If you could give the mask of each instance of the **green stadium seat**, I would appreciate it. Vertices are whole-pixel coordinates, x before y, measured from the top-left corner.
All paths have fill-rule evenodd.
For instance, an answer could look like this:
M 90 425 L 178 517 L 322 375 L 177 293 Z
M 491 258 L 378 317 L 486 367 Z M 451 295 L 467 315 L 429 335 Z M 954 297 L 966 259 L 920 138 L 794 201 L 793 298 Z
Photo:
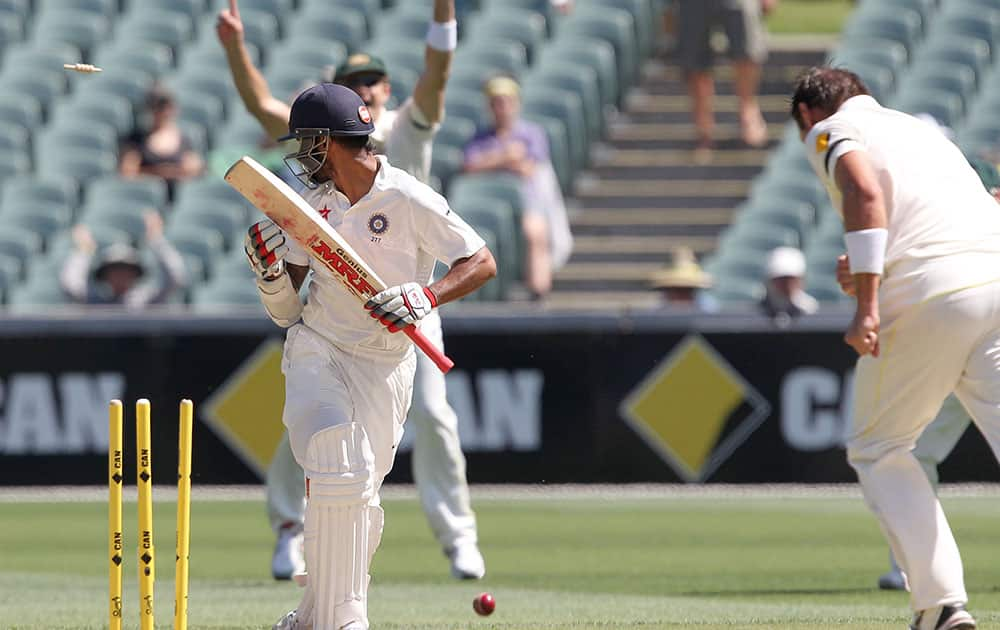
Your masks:
M 130 12 L 134 12 L 141 7 L 147 10 L 151 10 L 166 11 L 180 14 L 185 16 L 190 20 L 195 20 L 205 11 L 206 5 L 205 0 L 130 0 Z
M 18 259 L 27 265 L 42 252 L 43 240 L 39 235 L 29 230 L 12 226 L 6 226 L 0 234 L 0 252 Z
M 30 138 L 31 137 L 27 129 L 20 125 L 2 121 L 0 121 L 0 151 L 22 151 L 25 147 L 29 146 Z
M 862 0 L 859 4 L 859 9 L 868 10 L 875 8 L 880 8 L 898 7 L 915 11 L 921 18 L 924 30 L 926 31 L 930 20 L 937 9 L 937 4 L 936 0 Z
M 453 89 L 449 87 L 445 96 L 445 104 L 446 116 L 461 118 L 468 120 L 474 123 L 476 127 L 487 126 L 491 120 L 491 114 L 488 112 L 483 94 L 477 91 Z
M 23 19 L 24 19 L 31 13 L 33 8 L 31 0 L 0 0 L 0 13 L 13 14 Z
M 158 78 L 169 72 L 175 60 L 173 51 L 168 45 L 158 42 L 127 38 L 123 40 L 117 39 L 98 50 L 95 56 L 95 63 L 109 73 L 118 72 L 121 68 L 138 70 L 148 74 L 152 78 Z
M 975 92 L 976 86 L 976 75 L 974 69 L 964 64 L 926 60 L 921 62 L 915 62 L 904 79 L 904 83 L 900 87 L 900 93 L 918 93 L 924 90 L 949 92 L 962 97 L 963 101 Z
M 238 241 L 234 238 L 234 244 L 231 250 L 215 259 L 211 270 L 212 276 L 220 282 L 225 278 L 227 282 L 253 282 L 254 275 L 249 266 L 243 247 L 243 236 L 244 232 L 240 232 Z
M 197 68 L 212 69 L 225 76 L 229 75 L 229 67 L 225 52 L 214 37 L 202 37 L 192 45 L 187 46 L 181 51 L 180 66 L 183 70 L 188 67 Z M 259 49 L 254 45 L 248 42 L 244 42 L 248 55 L 255 66 L 261 67 L 261 55 Z
M 263 52 L 268 50 L 279 37 L 279 21 L 275 15 L 267 12 L 250 9 L 245 10 L 240 6 L 240 16 L 243 23 L 245 41 L 252 43 Z
M 13 75 L 5 72 L 0 79 L 0 90 L 12 95 L 16 94 L 23 97 L 29 97 L 40 104 L 43 115 L 47 116 L 51 105 L 57 101 L 58 97 L 62 94 L 65 83 L 50 75 L 41 74 L 23 71 L 14 71 Z
M 462 149 L 445 144 L 440 144 L 435 141 L 432 154 L 431 175 L 437 178 L 440 183 L 441 189 L 447 189 L 450 181 L 456 174 L 461 173 L 464 165 L 464 154 Z
M 493 200 L 502 202 L 509 210 L 514 227 L 512 241 L 507 231 L 498 231 L 494 226 L 490 226 L 511 254 L 510 259 L 513 272 L 519 277 L 526 247 L 521 226 L 521 219 L 523 212 L 523 201 L 519 176 L 505 173 L 480 173 L 478 174 L 465 174 L 454 178 L 448 188 L 448 197 L 455 207 L 465 209 L 472 208 L 482 200 Z
M 56 71 L 65 72 L 62 68 L 62 63 L 76 63 L 81 61 L 80 50 L 70 45 L 53 44 L 49 46 L 44 46 L 37 42 L 32 41 L 7 47 L 3 52 L 2 57 L 3 61 L 2 68 L 3 72 L 31 69 L 37 69 L 44 72 Z
M 211 94 L 203 92 L 176 92 L 179 96 L 178 119 L 182 122 L 192 123 L 200 126 L 208 132 L 218 128 L 224 119 L 223 99 Z
M 988 45 L 981 41 L 973 39 L 968 40 L 937 37 L 927 40 L 918 52 L 916 63 L 919 64 L 925 60 L 940 63 L 959 64 L 972 69 L 978 78 L 990 64 L 990 49 Z
M 297 39 L 293 38 L 273 49 L 269 56 L 269 71 L 275 67 L 296 67 L 305 69 L 314 80 L 319 78 L 325 69 L 338 67 L 346 58 L 347 54 L 346 47 L 339 42 L 329 41 L 320 47 L 315 46 L 315 42 L 311 41 L 306 45 L 299 44 Z
M 522 109 L 525 115 L 532 114 L 548 117 L 562 122 L 565 126 L 571 160 L 570 164 L 574 173 L 589 164 L 590 141 L 581 98 L 577 93 L 559 89 L 550 89 L 544 92 L 524 94 Z
M 51 207 L 64 207 L 68 209 L 76 203 L 77 195 L 77 186 L 62 179 L 55 179 L 51 172 L 48 177 L 33 176 L 6 182 L 1 189 L 0 200 L 0 208 L 19 205 L 33 205 Z
M 113 73 L 103 73 L 80 85 L 78 89 L 80 94 L 110 94 L 122 97 L 129 101 L 133 107 L 140 110 L 145 107 L 146 98 L 153 84 L 153 79 L 143 71 L 132 68 L 121 68 Z
M 98 125 L 111 128 L 119 136 L 127 136 L 134 127 L 134 121 L 132 105 L 123 97 L 110 94 L 76 93 L 70 98 L 59 103 L 52 117 L 51 125 L 60 127 L 72 122 L 79 125 L 85 121 L 93 121 Z
M 20 177 L 29 173 L 31 168 L 31 161 L 26 151 L 5 151 L 0 153 L 0 182 L 14 178 Z
M 453 117 L 449 117 L 447 111 L 445 117 L 435 137 L 435 147 L 440 146 L 450 146 L 462 150 L 475 133 L 477 127 L 472 122 L 466 119 Z
M 624 10 L 605 7 L 592 7 L 588 11 L 586 6 L 576 8 L 572 14 L 560 24 L 556 39 L 569 38 L 595 38 L 604 40 L 614 47 L 620 90 L 633 85 L 638 74 L 638 57 L 637 44 L 633 35 L 632 15 Z
M 477 69 L 485 79 L 492 75 L 504 74 L 516 77 L 520 76 L 527 64 L 525 49 L 520 43 L 509 40 L 497 40 L 474 40 L 476 43 L 467 43 L 457 53 L 452 65 L 458 70 Z
M 467 45 L 471 44 L 474 49 L 484 41 L 495 40 L 511 40 L 519 43 L 524 47 L 527 57 L 528 63 L 533 64 L 546 37 L 546 22 L 543 15 L 534 11 L 529 11 L 507 6 L 503 3 L 491 2 L 482 13 L 471 21 L 465 41 Z
M 375 25 L 374 38 L 380 40 L 393 39 L 399 41 L 411 41 L 424 43 L 431 15 L 431 10 L 422 10 L 416 11 L 405 10 L 385 12 L 378 19 Z
M 506 295 L 508 287 L 519 279 L 519 270 L 521 266 L 517 244 L 520 227 L 516 222 L 513 209 L 507 203 L 500 200 L 483 197 L 461 201 L 462 203 L 453 203 L 452 208 L 467 222 L 474 228 L 488 230 L 496 236 L 496 245 L 492 250 L 497 263 L 498 273 L 494 282 L 498 284 L 502 294 Z
M 46 309 L 50 306 L 72 304 L 71 300 L 63 291 L 58 282 L 58 276 L 46 276 L 33 273 L 29 282 L 13 287 L 7 299 L 8 310 L 13 313 L 29 313 Z
M 39 15 L 44 15 L 50 12 L 58 12 L 68 10 L 76 12 L 83 12 L 96 14 L 107 19 L 112 17 L 118 12 L 118 7 L 117 0 L 35 0 L 36 12 Z
M 307 86 L 317 83 L 319 79 L 319 73 L 308 67 L 290 64 L 276 64 L 272 63 L 264 74 L 265 78 L 272 93 L 281 99 L 289 102 Z M 242 107 L 241 103 L 236 107 Z
M 42 111 L 37 99 L 29 95 L 10 93 L 0 90 L 0 122 L 19 125 L 31 132 L 38 128 L 42 122 Z
M 167 206 L 167 187 L 165 182 L 162 178 L 151 176 L 141 176 L 136 178 L 125 179 L 118 177 L 110 177 L 101 179 L 89 184 L 86 192 L 88 202 L 97 201 L 113 204 L 122 201 L 139 203 L 153 208 L 162 209 Z
M 12 13 L 0 13 L 0 48 L 4 45 L 22 41 L 25 35 L 24 20 L 20 15 Z
M 882 103 L 886 103 L 894 92 L 895 87 L 895 77 L 893 71 L 882 65 L 855 59 L 845 62 L 840 62 L 838 66 L 856 73 L 865 83 L 874 97 Z
M 861 42 L 874 38 L 888 39 L 901 43 L 911 55 L 922 35 L 922 21 L 919 13 L 905 8 L 889 6 L 885 7 L 880 6 L 857 11 L 851 16 L 842 33 L 841 49 L 850 48 L 854 42 Z
M 192 39 L 194 34 L 194 28 L 192 20 L 187 16 L 178 12 L 159 9 L 145 9 L 140 11 L 133 10 L 118 26 L 117 30 L 122 46 L 127 42 L 136 42 L 147 41 L 159 43 L 169 47 L 177 58 L 180 49 Z
M 108 33 L 108 21 L 104 16 L 87 12 L 54 10 L 37 16 L 33 30 L 33 37 L 36 41 L 57 42 L 69 44 L 81 50 L 85 61 L 91 58 L 91 54 L 105 39 Z
M 575 92 L 580 96 L 587 123 L 588 135 L 592 142 L 598 139 L 602 134 L 604 125 L 603 109 L 598 78 L 595 70 L 586 66 L 558 61 L 547 61 L 543 58 L 529 76 L 525 78 L 523 86 L 525 92 L 545 91 L 549 86 Z
M 911 114 L 924 113 L 930 114 L 938 121 L 947 126 L 953 126 L 961 119 L 964 109 L 964 104 L 960 95 L 941 90 L 924 90 L 917 92 L 908 92 L 900 94 L 893 102 L 893 107 Z
M 623 92 L 620 91 L 614 47 L 609 43 L 601 39 L 585 37 L 574 38 L 568 37 L 557 37 L 546 47 L 542 57 L 542 63 L 559 62 L 589 67 L 597 73 L 602 103 L 606 106 L 618 105 Z
M 113 127 L 101 123 L 95 120 L 88 120 L 86 125 L 78 124 L 83 121 L 78 120 L 74 122 L 64 118 L 60 123 L 47 126 L 44 132 L 36 136 L 34 146 L 35 164 L 44 165 L 50 154 L 67 150 L 78 150 L 82 152 L 93 152 L 97 154 L 109 154 L 117 161 L 118 139 L 116 131 Z
M 850 47 L 840 47 L 828 57 L 828 63 L 835 67 L 850 67 L 853 63 L 860 62 L 867 65 L 881 66 L 891 71 L 895 80 L 909 58 L 908 50 L 900 43 L 894 40 L 874 38 L 860 42 L 853 43 Z
M 234 235 L 240 233 L 240 247 L 242 243 L 243 232 L 247 227 L 247 223 L 244 210 L 241 206 L 233 204 L 208 206 L 200 205 L 185 205 L 175 209 L 170 218 L 170 223 L 204 227 L 210 230 L 217 232 L 223 236 L 223 244 L 226 249 L 237 245 Z
M 255 283 L 251 280 L 244 282 L 230 282 L 227 278 L 222 280 L 195 287 L 192 292 L 191 303 L 198 311 L 211 312 L 223 309 L 230 313 L 233 306 L 244 306 L 260 312 L 263 317 L 265 312 L 259 297 Z
M 811 204 L 792 199 L 783 201 L 779 200 L 768 201 L 753 199 L 741 208 L 736 220 L 741 223 L 748 222 L 794 230 L 800 243 L 805 240 L 805 236 L 814 229 L 817 211 Z
M 197 203 L 202 203 L 208 205 L 215 203 L 231 203 L 246 204 L 245 199 L 221 178 L 209 177 L 204 177 L 199 179 L 181 182 L 178 186 L 175 198 L 175 205 L 183 205 Z
M 595 5 L 601 7 L 606 7 L 624 9 L 632 14 L 635 31 L 634 35 L 638 44 L 638 51 L 640 58 L 645 59 L 652 51 L 654 33 L 660 23 L 660 13 L 656 12 L 649 0 L 579 0 L 582 5 Z
M 166 237 L 181 253 L 199 258 L 206 268 L 210 268 L 211 262 L 225 250 L 224 244 L 225 240 L 224 236 L 216 230 L 201 226 L 192 225 L 183 223 L 171 222 L 166 231 Z
M 240 0 L 239 5 L 241 16 L 246 9 L 269 13 L 279 18 L 284 15 L 287 15 L 293 12 L 292 0 Z
M 21 260 L 12 256 L 0 254 L 0 304 L 4 303 L 12 289 L 19 283 L 24 274 L 24 265 Z
M 345 7 L 356 10 L 361 13 L 365 18 L 366 30 L 368 37 L 373 36 L 375 25 L 381 13 L 381 6 L 379 0 L 304 0 L 305 5 L 314 4 L 323 4 L 324 6 Z
M 74 180 L 78 185 L 115 173 L 117 169 L 117 161 L 114 154 L 67 148 L 63 151 L 45 156 L 45 164 L 46 170 Z
M 119 202 L 114 205 L 108 205 L 100 202 L 94 203 L 88 202 L 81 214 L 80 221 L 87 226 L 93 234 L 103 233 L 109 229 L 126 233 L 129 244 L 136 247 L 140 246 L 145 240 L 146 232 L 146 223 L 143 215 L 146 207 L 134 202 Z
M 71 213 L 68 207 L 56 205 L 50 206 L 36 204 L 24 205 L 8 205 L 0 206 L 0 218 L 3 224 L 30 231 L 37 235 L 42 241 L 44 250 L 46 244 L 58 233 L 69 228 L 71 223 Z
M 238 147 L 255 148 L 260 146 L 266 138 L 265 134 L 259 122 L 245 111 L 240 105 L 235 105 L 239 110 L 235 112 L 231 112 L 228 120 L 218 135 L 217 142 L 217 147 Z
M 1000 18 L 993 12 L 967 13 L 953 13 L 945 11 L 935 17 L 934 26 L 936 36 L 954 40 L 973 40 L 983 42 L 990 47 L 991 55 L 995 55 L 995 48 L 1000 42 Z
M 364 15 L 361 12 L 345 8 L 334 11 L 325 8 L 312 10 L 307 8 L 296 16 L 289 28 L 289 32 L 294 34 L 295 38 L 307 38 L 318 39 L 322 41 L 336 41 L 342 43 L 350 54 L 362 50 L 363 43 L 367 40 L 367 29 Z
M 382 58 L 388 70 L 390 79 L 394 78 L 395 73 L 401 68 L 406 68 L 418 74 L 422 73 L 424 69 L 424 58 L 425 44 L 421 41 L 388 37 L 370 40 L 363 47 L 364 52 Z M 449 88 L 452 85 L 449 77 Z

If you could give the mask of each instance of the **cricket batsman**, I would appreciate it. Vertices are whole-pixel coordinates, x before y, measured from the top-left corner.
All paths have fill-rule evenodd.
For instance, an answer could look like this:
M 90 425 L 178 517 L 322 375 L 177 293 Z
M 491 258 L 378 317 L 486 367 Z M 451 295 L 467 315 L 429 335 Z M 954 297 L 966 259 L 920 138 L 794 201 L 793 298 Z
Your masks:
M 885 108 L 872 98 L 859 76 L 846 70 L 824 67 L 811 69 L 798 80 L 790 107 L 814 169 L 822 179 L 844 221 L 847 258 L 857 308 L 844 340 L 858 352 L 852 430 L 847 443 L 849 461 L 857 472 L 865 500 L 878 519 L 892 552 L 909 580 L 913 630 L 969 630 L 977 626 L 968 610 L 960 552 L 931 484 L 912 451 L 920 435 L 936 415 L 947 396 L 954 392 L 997 454 L 1000 443 L 1000 217 L 995 202 L 958 148 L 930 126 L 904 113 Z
M 356 92 L 342 85 L 323 83 L 302 92 L 291 106 L 288 139 L 297 140 L 300 149 L 285 158 L 291 170 L 310 189 L 303 195 L 390 287 L 360 306 L 327 266 L 312 263 L 313 258 L 268 219 L 250 227 L 247 250 L 262 302 L 273 321 L 288 328 L 282 361 L 286 384 L 283 420 L 295 458 L 305 472 L 307 503 L 304 527 L 304 547 L 309 574 L 301 604 L 276 623 L 275 630 L 367 630 L 368 571 L 384 525 L 378 490 L 391 468 L 411 400 L 416 360 L 414 348 L 406 336 L 395 334 L 409 325 L 417 325 L 437 307 L 476 290 L 496 274 L 496 264 L 484 241 L 450 207 L 445 199 L 376 152 L 370 137 L 375 131 L 372 115 Z M 431 282 L 435 260 L 450 266 L 441 280 Z M 304 307 L 297 292 L 311 270 L 312 280 Z
M 457 415 L 447 402 L 444 375 L 422 353 L 418 353 L 414 403 L 409 419 L 414 436 L 413 472 L 423 508 L 435 535 L 450 563 L 452 576 L 463 579 L 479 579 L 485 575 L 485 563 L 478 547 L 477 529 L 465 475 L 466 465 L 459 440 Z M 392 92 L 386 67 L 379 58 L 365 54 L 353 54 L 336 71 L 333 81 L 354 90 L 362 98 L 372 118 L 374 130 L 371 136 L 377 153 L 385 154 L 393 164 L 426 183 L 430 173 L 432 142 L 444 114 L 444 91 L 457 40 L 454 0 L 435 0 L 424 51 L 425 68 L 410 97 L 396 111 L 386 108 Z M 278 537 L 271 568 L 275 578 L 286 579 L 303 570 L 297 544 L 301 538 L 303 498 L 302 472 L 292 457 L 286 440 L 281 441 L 267 475 L 269 516 Z M 285 134 L 289 123 L 289 104 L 273 96 L 260 72 L 251 62 L 242 38 L 243 29 L 236 0 L 230 0 L 229 9 L 219 13 L 216 33 L 224 47 L 235 84 L 248 111 L 253 114 L 273 139 Z M 423 321 L 421 331 L 439 347 L 444 348 L 440 316 L 435 309 Z

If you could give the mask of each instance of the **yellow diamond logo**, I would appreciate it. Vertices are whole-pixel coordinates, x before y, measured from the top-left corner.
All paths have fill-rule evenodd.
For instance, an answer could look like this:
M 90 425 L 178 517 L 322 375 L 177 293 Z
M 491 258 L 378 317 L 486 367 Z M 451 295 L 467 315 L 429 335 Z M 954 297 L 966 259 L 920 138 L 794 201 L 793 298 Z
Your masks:
M 739 447 L 770 413 L 769 403 L 748 383 L 700 335 L 691 335 L 683 340 L 621 403 L 620 412 L 633 429 L 686 481 L 704 481 Z
M 263 478 L 284 430 L 281 419 L 284 401 L 284 380 L 281 370 L 282 342 L 271 338 L 260 345 L 254 352 L 223 384 L 205 403 L 203 417 L 216 433 L 241 459 L 250 468 Z

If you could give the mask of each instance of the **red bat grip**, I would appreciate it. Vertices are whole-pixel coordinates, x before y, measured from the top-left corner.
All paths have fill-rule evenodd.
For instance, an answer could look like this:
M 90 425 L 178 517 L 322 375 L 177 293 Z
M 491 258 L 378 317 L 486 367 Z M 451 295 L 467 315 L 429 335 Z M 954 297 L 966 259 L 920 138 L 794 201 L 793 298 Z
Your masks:
M 420 331 L 415 325 L 410 325 L 402 330 L 424 354 L 434 362 L 441 372 L 446 374 L 454 366 L 454 362 L 448 357 L 424 335 Z

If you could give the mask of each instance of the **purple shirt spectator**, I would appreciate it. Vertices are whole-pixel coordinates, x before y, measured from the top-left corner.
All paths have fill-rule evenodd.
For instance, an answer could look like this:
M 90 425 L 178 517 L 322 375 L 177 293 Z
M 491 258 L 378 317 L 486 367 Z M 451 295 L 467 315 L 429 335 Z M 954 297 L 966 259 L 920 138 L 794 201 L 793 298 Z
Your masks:
M 547 138 L 541 126 L 531 122 L 518 119 L 508 133 L 501 137 L 497 135 L 497 129 L 493 127 L 478 131 L 465 147 L 464 156 L 466 163 L 472 162 L 486 154 L 500 151 L 504 146 L 514 143 L 519 143 L 523 146 L 525 158 L 536 163 L 549 160 L 549 150 Z

